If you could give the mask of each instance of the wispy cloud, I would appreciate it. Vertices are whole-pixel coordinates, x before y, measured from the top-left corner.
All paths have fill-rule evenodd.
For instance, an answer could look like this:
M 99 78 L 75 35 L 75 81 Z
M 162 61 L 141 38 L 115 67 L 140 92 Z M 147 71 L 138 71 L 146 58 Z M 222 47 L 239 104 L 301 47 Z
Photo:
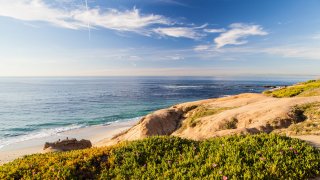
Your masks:
M 142 14 L 139 10 L 135 8 L 128 10 L 120 11 L 116 9 L 111 9 L 103 10 L 98 7 L 85 9 L 87 7 L 76 6 L 78 7 L 70 10 L 60 9 L 53 7 L 46 3 L 42 0 L 0 0 L 0 16 L 4 16 L 9 17 L 20 20 L 27 21 L 37 21 L 46 22 L 60 27 L 73 29 L 77 29 L 86 28 L 89 22 L 92 27 L 100 27 L 120 31 L 130 31 L 134 32 L 145 31 L 144 27 L 145 28 L 154 24 L 163 24 L 167 25 L 171 22 L 165 17 L 160 15 L 150 14 Z
M 314 35 L 313 34 L 312 39 L 319 40 L 320 38 L 320 33 L 318 33 Z
M 178 38 L 185 38 L 194 39 L 196 40 L 201 38 L 205 36 L 206 35 L 200 32 L 202 31 L 199 31 L 208 25 L 206 24 L 203 25 L 198 27 L 171 27 L 157 28 L 153 29 L 154 32 L 162 36 L 168 36 Z
M 221 57 L 225 58 L 234 57 L 243 57 L 255 55 L 263 56 L 268 55 L 284 58 L 307 60 L 320 60 L 320 46 L 312 46 L 304 44 L 288 45 L 281 45 L 273 45 L 272 47 L 268 46 L 261 46 L 257 47 L 257 46 L 253 47 L 248 46 L 244 47 L 237 47 L 215 48 L 214 46 L 206 45 L 199 45 L 194 47 L 193 49 L 197 56 L 201 57 L 205 59 L 210 59 L 213 57 Z
M 203 51 L 208 50 L 212 47 L 209 45 L 199 45 L 194 47 L 194 51 Z
M 102 12 L 102 10 L 95 8 L 97 9 L 91 9 L 88 11 L 75 11 L 73 15 L 74 19 L 81 22 L 89 22 L 93 26 L 116 30 L 119 31 L 142 31 L 146 27 L 155 24 L 170 24 L 169 20 L 162 16 L 158 15 L 151 14 L 147 15 L 142 15 L 138 9 L 134 8 L 131 10 L 121 11 L 114 9 L 110 9 L 106 12 Z
M 247 42 L 244 38 L 255 35 L 266 35 L 267 33 L 258 25 L 250 25 L 237 23 L 231 24 L 229 30 L 222 28 L 218 29 L 206 28 L 207 24 L 197 27 L 191 26 L 183 26 L 181 23 L 178 28 L 176 23 L 164 16 L 156 14 L 143 14 L 139 9 L 135 8 L 125 10 L 111 9 L 103 9 L 98 6 L 90 7 L 82 2 L 81 5 L 70 5 L 70 1 L 59 1 L 59 6 L 55 5 L 56 0 L 49 3 L 44 0 L 0 0 L 0 16 L 8 17 L 28 22 L 45 22 L 59 27 L 78 30 L 76 29 L 95 28 L 103 28 L 123 32 L 133 32 L 148 36 L 155 34 L 166 37 L 183 38 L 198 40 L 207 35 L 207 33 L 221 33 L 219 37 L 213 39 L 219 48 L 229 44 L 235 45 L 244 44 Z M 65 8 L 60 8 L 62 2 L 68 4 Z M 177 3 L 180 1 L 165 0 L 165 2 Z
M 194 53 L 189 49 L 168 49 L 148 47 L 137 47 L 135 48 L 125 48 L 117 49 L 119 48 L 112 49 L 104 48 L 102 49 L 88 50 L 83 49 L 81 53 L 67 52 L 70 56 L 67 58 L 74 59 L 81 59 L 100 60 L 105 62 L 108 61 L 136 61 L 151 62 L 162 61 L 160 62 L 175 60 L 184 60 L 193 57 Z
M 77 22 L 73 20 L 70 12 L 64 11 L 50 7 L 41 0 L 12 0 L 8 1 L 6 0 L 0 0 L 0 16 L 4 16 L 9 17 L 20 20 L 27 21 L 39 21 L 48 22 L 57 26 L 67 28 L 76 29 L 83 25 L 81 22 Z
M 216 38 L 214 40 L 215 43 L 217 48 L 220 48 L 227 45 L 240 45 L 245 44 L 249 41 L 245 40 L 248 36 L 261 36 L 266 35 L 269 33 L 265 31 L 264 31 L 262 27 L 258 25 L 252 25 L 240 23 L 235 23 L 228 26 L 231 28 L 227 31 L 222 33 Z
M 302 46 L 304 47 L 298 46 L 278 46 L 280 47 L 266 48 L 259 51 L 269 54 L 275 55 L 279 55 L 283 57 L 296 58 L 305 59 L 320 60 L 320 47 L 312 47 Z
M 187 4 L 180 2 L 176 0 L 158 0 L 154 1 L 157 2 L 169 4 L 181 6 L 187 6 Z
M 223 28 L 219 29 L 204 29 L 204 32 L 211 33 L 221 33 L 227 31 Z
M 182 55 L 178 54 L 173 55 L 167 56 L 168 59 L 173 60 L 181 60 L 185 59 Z

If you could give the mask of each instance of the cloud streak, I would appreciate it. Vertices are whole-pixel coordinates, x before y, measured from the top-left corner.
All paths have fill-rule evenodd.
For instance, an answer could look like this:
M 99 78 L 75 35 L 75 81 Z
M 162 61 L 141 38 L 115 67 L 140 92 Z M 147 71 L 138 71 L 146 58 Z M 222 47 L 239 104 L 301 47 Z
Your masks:
M 268 54 L 275 55 L 279 55 L 283 57 L 292 58 L 296 58 L 314 60 L 320 60 L 320 48 L 318 47 L 305 47 L 307 46 L 301 47 L 293 47 L 279 46 L 281 47 L 267 48 L 261 50 L 261 51 Z
M 261 36 L 268 35 L 268 32 L 264 31 L 262 27 L 258 25 L 251 25 L 240 23 L 234 23 L 229 26 L 230 28 L 228 31 L 221 33 L 218 37 L 214 39 L 215 44 L 216 42 L 216 47 L 219 48 L 223 47 L 227 45 L 240 45 L 245 44 L 249 41 L 245 40 L 248 36 Z
M 227 31 L 223 28 L 219 29 L 204 29 L 204 32 L 211 33 L 221 33 Z
M 171 23 L 163 16 L 151 14 L 147 15 L 142 15 L 138 9 L 134 8 L 131 10 L 121 11 L 114 9 L 110 9 L 105 12 L 97 8 L 95 9 L 90 9 L 84 12 L 80 10 L 74 11 L 72 15 L 76 21 L 81 22 L 91 22 L 91 26 L 101 27 L 114 30 L 121 31 L 133 31 L 135 32 L 143 30 L 146 27 L 155 24 L 163 24 L 167 25 Z
M 158 34 L 161 36 L 166 36 L 178 38 L 187 38 L 196 40 L 200 39 L 205 36 L 207 35 L 203 33 L 202 34 L 202 29 L 206 27 L 209 24 L 203 24 L 203 25 L 196 27 L 173 27 L 155 28 L 154 27 L 153 32 Z
M 196 51 L 205 51 L 210 49 L 211 48 L 210 45 L 197 45 L 199 46 L 195 46 L 193 50 Z
M 78 7 L 70 10 L 60 9 L 51 6 L 47 4 L 42 0 L 0 0 L 0 16 L 3 16 L 25 21 L 35 21 L 46 22 L 59 27 L 71 29 L 82 29 L 88 27 L 88 22 L 90 22 L 90 25 L 94 27 L 100 27 L 120 31 L 127 31 L 136 32 L 145 31 L 146 27 L 156 24 L 160 24 L 167 25 L 171 22 L 166 18 L 164 16 L 152 14 L 142 14 L 138 9 L 134 8 L 130 10 L 120 11 L 116 9 L 111 9 L 103 10 L 98 7 L 93 8 L 85 7 Z
M 290 45 L 292 46 L 284 45 L 274 45 L 271 47 L 237 47 L 215 48 L 214 46 L 206 45 L 199 45 L 194 47 L 193 49 L 197 56 L 203 57 L 205 59 L 212 59 L 212 57 L 243 57 L 255 55 L 263 56 L 267 55 L 284 58 L 307 60 L 320 60 L 320 46 L 312 46 L 304 44 L 296 45 Z
M 220 29 L 206 28 L 207 24 L 198 27 L 192 26 L 179 26 L 168 18 L 164 16 L 156 14 L 144 14 L 138 9 L 134 7 L 134 8 L 128 10 L 108 9 L 103 9 L 98 6 L 93 8 L 88 6 L 87 1 L 81 6 L 74 5 L 63 8 L 57 8 L 60 6 L 54 6 L 55 3 L 48 4 L 43 0 L 0 0 L 0 16 L 3 16 L 29 22 L 45 22 L 58 27 L 77 30 L 80 29 L 88 29 L 90 40 L 91 28 L 94 29 L 100 28 L 123 32 L 132 32 L 147 36 L 155 35 L 156 34 L 163 37 L 184 38 L 195 40 L 198 40 L 204 37 L 210 33 L 220 33 L 218 37 L 214 39 L 217 49 L 229 45 L 238 45 L 248 43 L 245 39 L 249 36 L 258 36 L 267 35 L 268 33 L 262 29 L 262 27 L 258 25 L 252 25 L 237 23 L 230 25 L 228 30 L 221 28 Z
M 60 27 L 73 29 L 77 29 L 84 25 L 80 22 L 77 22 L 72 19 L 72 14 L 58 9 L 51 8 L 41 0 L 12 0 L 8 1 L 4 0 L 0 0 L 0 16 L 10 17 L 16 19 L 26 21 L 37 21 L 48 22 L 52 24 Z
M 184 38 L 195 39 L 199 39 L 205 35 L 201 33 L 197 30 L 199 28 L 191 27 L 167 27 L 165 28 L 157 28 L 153 29 L 153 31 L 161 36 L 166 36 L 178 38 Z

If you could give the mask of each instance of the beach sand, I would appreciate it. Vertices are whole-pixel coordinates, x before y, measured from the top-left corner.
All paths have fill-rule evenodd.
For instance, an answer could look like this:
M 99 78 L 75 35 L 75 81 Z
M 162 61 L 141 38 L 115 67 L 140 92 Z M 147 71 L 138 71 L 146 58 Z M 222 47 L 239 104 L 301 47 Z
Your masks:
M 309 143 L 315 147 L 320 148 L 320 135 L 301 135 L 299 136 L 290 136 L 293 138 L 297 138 L 305 141 Z
M 0 149 L 0 165 L 6 163 L 23 156 L 37 153 L 41 153 L 45 142 L 53 142 L 59 139 L 72 138 L 77 138 L 78 140 L 83 139 L 87 139 L 91 141 L 94 147 L 99 141 L 108 139 L 119 133 L 124 131 L 131 127 L 139 121 L 133 120 L 131 121 L 123 122 L 119 122 L 113 123 L 109 125 L 99 125 L 67 131 L 54 135 L 47 137 L 34 139 L 21 142 L 17 143 L 11 144 Z

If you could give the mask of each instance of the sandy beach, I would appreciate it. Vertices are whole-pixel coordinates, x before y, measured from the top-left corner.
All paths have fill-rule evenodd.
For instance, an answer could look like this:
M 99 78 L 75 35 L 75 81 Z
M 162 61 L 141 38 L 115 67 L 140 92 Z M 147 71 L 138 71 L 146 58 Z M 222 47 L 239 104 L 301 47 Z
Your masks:
M 57 139 L 73 138 L 77 138 L 78 140 L 83 139 L 87 139 L 91 141 L 94 146 L 100 141 L 110 138 L 115 135 L 133 126 L 138 120 L 131 120 L 133 121 L 120 122 L 116 122 L 109 125 L 99 125 L 93 126 L 67 131 L 54 135 L 47 137 L 34 139 L 21 142 L 17 143 L 11 144 L 0 149 L 0 165 L 6 163 L 23 156 L 38 153 L 42 153 L 42 149 L 45 142 L 51 142 L 59 140 Z
M 315 147 L 320 148 L 320 135 L 302 135 L 300 136 L 290 136 L 293 138 L 297 138 L 305 141 L 309 143 Z

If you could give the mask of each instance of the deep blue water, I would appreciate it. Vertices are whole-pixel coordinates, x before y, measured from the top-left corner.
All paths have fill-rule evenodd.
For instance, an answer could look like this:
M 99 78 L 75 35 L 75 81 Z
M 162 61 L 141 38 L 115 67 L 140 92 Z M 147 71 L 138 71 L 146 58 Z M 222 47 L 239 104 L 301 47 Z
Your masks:
M 155 110 L 183 102 L 218 97 L 246 92 L 260 92 L 266 89 L 263 85 L 285 85 L 292 84 L 292 81 L 241 81 L 217 80 L 207 77 L 190 78 L 169 77 L 171 78 L 139 77 L 109 77 L 99 77 L 95 78 L 0 78 L 0 148 L 5 145 L 15 142 L 45 136 L 67 130 L 91 125 L 104 124 L 116 121 L 126 120 L 142 116 Z

